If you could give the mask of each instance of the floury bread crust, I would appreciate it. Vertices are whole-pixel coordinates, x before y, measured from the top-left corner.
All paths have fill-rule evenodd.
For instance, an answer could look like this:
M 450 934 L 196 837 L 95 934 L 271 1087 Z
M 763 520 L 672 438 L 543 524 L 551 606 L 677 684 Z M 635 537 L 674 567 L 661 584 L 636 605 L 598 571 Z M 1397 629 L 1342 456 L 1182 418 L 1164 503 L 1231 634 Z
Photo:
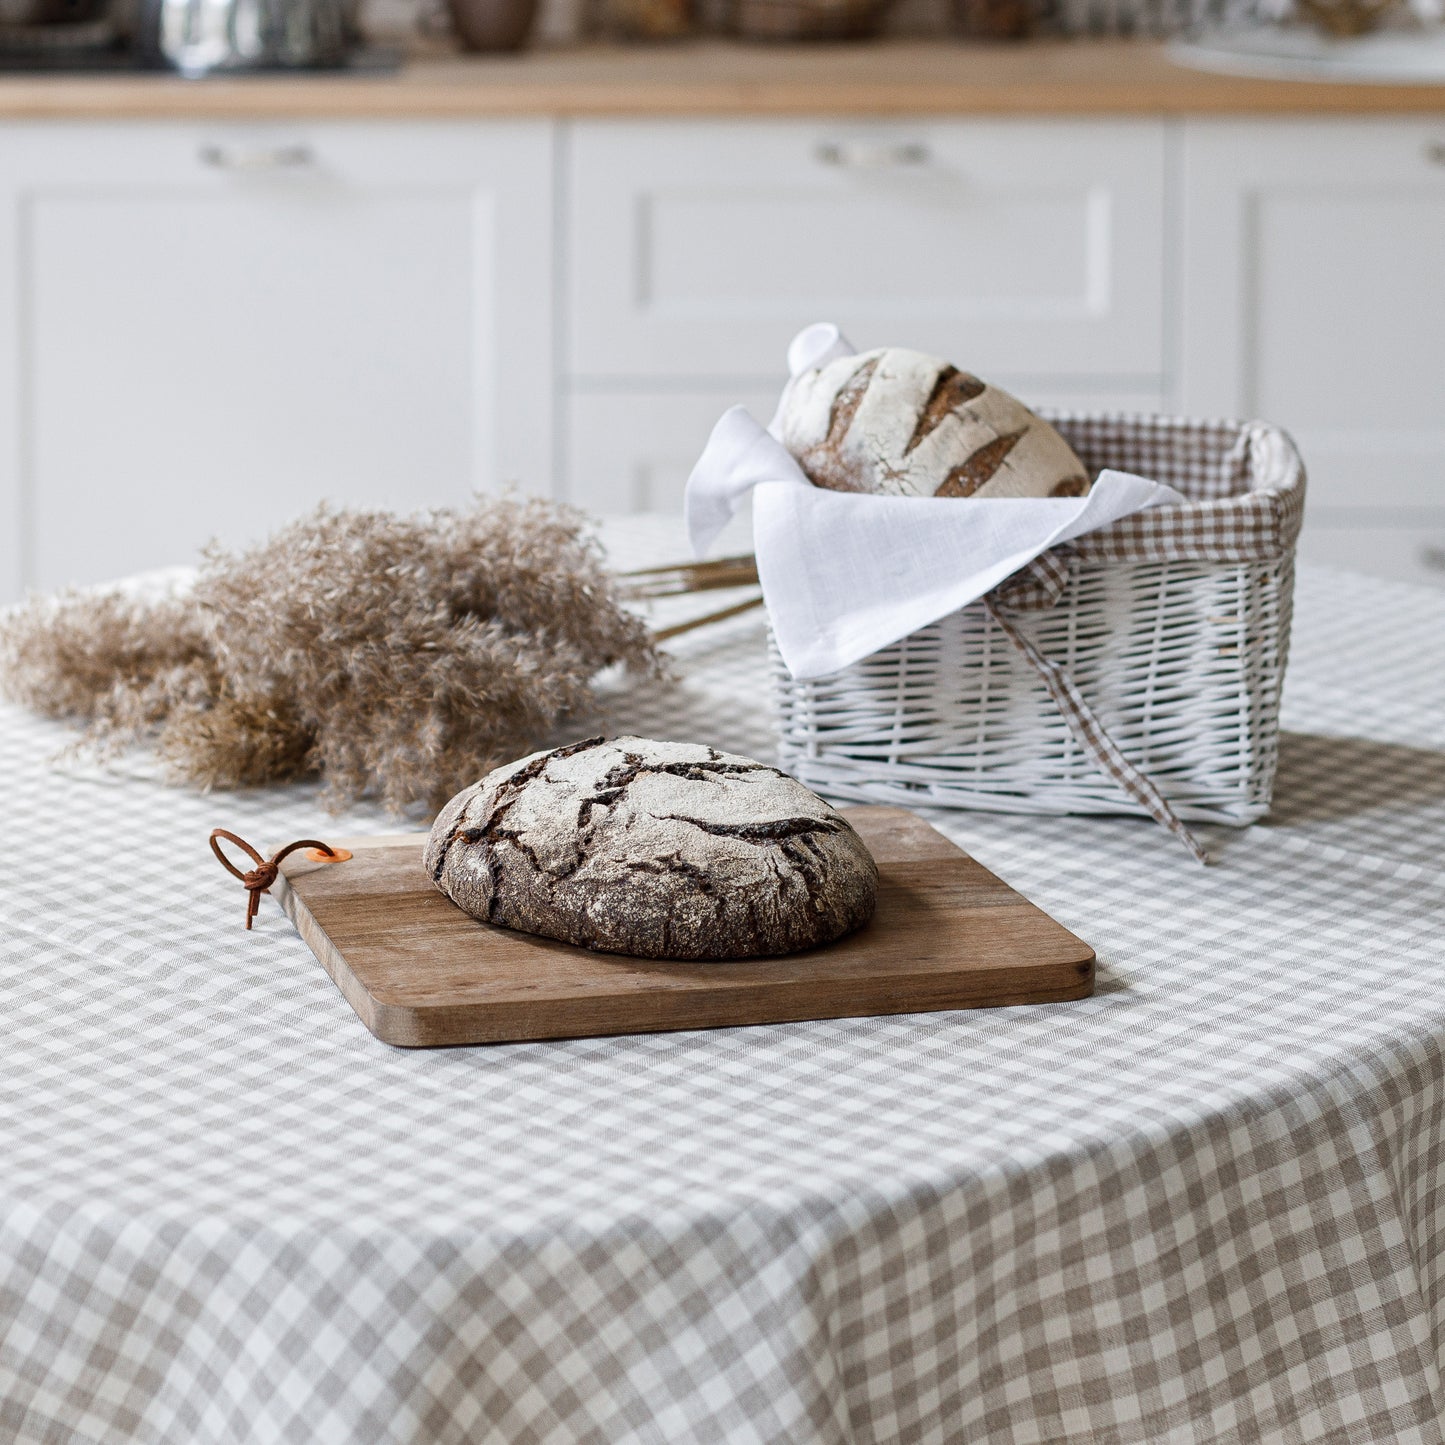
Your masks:
M 1062 436 L 1010 394 L 999 390 L 935 357 L 892 347 L 842 358 L 796 378 L 789 387 L 781 419 L 781 440 L 816 485 L 835 490 L 918 497 L 1052 497 L 1084 495 L 1090 484 L 1085 467 Z
M 596 738 L 530 756 L 492 772 L 451 800 L 436 819 L 425 852 L 425 866 L 437 887 L 467 912 L 484 921 L 602 951 L 656 958 L 719 960 L 784 954 L 828 943 L 864 925 L 874 912 L 877 868 L 866 846 L 843 817 L 802 784 L 773 768 L 707 747 L 629 737 Z

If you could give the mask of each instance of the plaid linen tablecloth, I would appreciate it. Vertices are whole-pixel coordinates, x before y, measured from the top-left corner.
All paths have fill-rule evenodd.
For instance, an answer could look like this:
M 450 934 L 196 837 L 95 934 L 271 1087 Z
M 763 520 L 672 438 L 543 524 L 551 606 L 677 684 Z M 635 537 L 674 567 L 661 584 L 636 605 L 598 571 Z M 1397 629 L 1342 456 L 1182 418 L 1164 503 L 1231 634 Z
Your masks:
M 0 713 L 0 1439 L 31 1445 L 536 1442 L 857 1445 L 891 1442 L 1440 1442 L 1445 1311 L 1445 594 L 1307 570 L 1302 575 L 1276 810 L 1267 824 L 1206 832 L 1221 861 L 1204 871 L 1149 821 L 934 815 L 931 820 L 1099 949 L 1097 996 L 1072 1004 L 502 1047 L 404 1053 L 372 1040 L 272 902 L 247 935 L 241 894 L 206 852 L 213 824 L 265 841 L 395 827 L 381 817 L 324 818 L 308 789 L 207 797 L 53 760 L 66 732 L 13 710 Z M 768 755 L 762 625 L 745 617 L 679 643 L 682 685 L 618 696 L 613 725 Z

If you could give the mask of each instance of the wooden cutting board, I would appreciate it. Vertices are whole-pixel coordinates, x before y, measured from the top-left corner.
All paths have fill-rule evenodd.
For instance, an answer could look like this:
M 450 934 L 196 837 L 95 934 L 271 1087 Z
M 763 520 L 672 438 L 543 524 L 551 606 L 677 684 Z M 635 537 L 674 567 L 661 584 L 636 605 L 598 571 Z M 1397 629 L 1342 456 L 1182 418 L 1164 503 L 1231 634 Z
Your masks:
M 881 881 L 875 918 L 862 930 L 827 947 L 774 959 L 711 963 L 655 961 L 594 952 L 477 922 L 432 886 L 421 864 L 425 835 L 334 841 L 355 855 L 343 863 L 316 863 L 299 853 L 285 860 L 274 892 L 312 950 L 373 1035 L 393 1045 L 419 1047 L 621 1034 L 1075 1000 L 1094 991 L 1094 951 L 915 815 L 890 806 L 843 809 L 878 861 Z

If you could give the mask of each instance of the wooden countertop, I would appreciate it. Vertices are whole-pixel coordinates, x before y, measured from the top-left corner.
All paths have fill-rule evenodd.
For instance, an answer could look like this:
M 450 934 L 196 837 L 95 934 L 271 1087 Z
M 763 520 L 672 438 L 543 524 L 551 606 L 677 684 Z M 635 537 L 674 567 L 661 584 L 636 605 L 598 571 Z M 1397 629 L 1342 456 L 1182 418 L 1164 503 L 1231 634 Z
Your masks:
M 396 75 L 261 77 L 191 81 L 151 75 L 0 76 L 0 119 L 29 118 L 434 118 L 558 116 L 1009 115 L 1343 115 L 1445 113 L 1445 87 L 1250 80 L 1191 71 L 1173 64 L 1158 43 L 1119 40 L 1040 41 L 1007 47 L 941 40 L 796 47 L 710 41 L 658 47 L 591 47 L 494 57 L 419 54 Z

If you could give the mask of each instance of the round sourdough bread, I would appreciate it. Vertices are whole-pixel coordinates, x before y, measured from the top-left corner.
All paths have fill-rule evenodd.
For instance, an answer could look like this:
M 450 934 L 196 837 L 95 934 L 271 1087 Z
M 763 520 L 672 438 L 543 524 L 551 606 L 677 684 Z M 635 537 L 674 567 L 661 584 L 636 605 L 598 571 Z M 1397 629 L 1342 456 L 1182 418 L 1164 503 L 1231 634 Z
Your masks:
M 842 358 L 794 378 L 785 397 L 780 419 L 781 439 L 815 485 L 835 490 L 921 497 L 1054 497 L 1083 495 L 1091 485 L 1084 465 L 1058 431 L 1009 394 L 933 356 L 891 347 Z
M 437 887 L 468 913 L 487 922 L 603 951 L 672 959 L 733 959 L 789 953 L 830 942 L 868 922 L 875 906 L 878 870 L 866 846 L 841 814 L 800 783 L 776 769 L 703 746 L 626 736 L 611 740 L 596 738 L 532 755 L 494 771 L 453 798 L 436 819 L 425 852 L 425 866 Z

